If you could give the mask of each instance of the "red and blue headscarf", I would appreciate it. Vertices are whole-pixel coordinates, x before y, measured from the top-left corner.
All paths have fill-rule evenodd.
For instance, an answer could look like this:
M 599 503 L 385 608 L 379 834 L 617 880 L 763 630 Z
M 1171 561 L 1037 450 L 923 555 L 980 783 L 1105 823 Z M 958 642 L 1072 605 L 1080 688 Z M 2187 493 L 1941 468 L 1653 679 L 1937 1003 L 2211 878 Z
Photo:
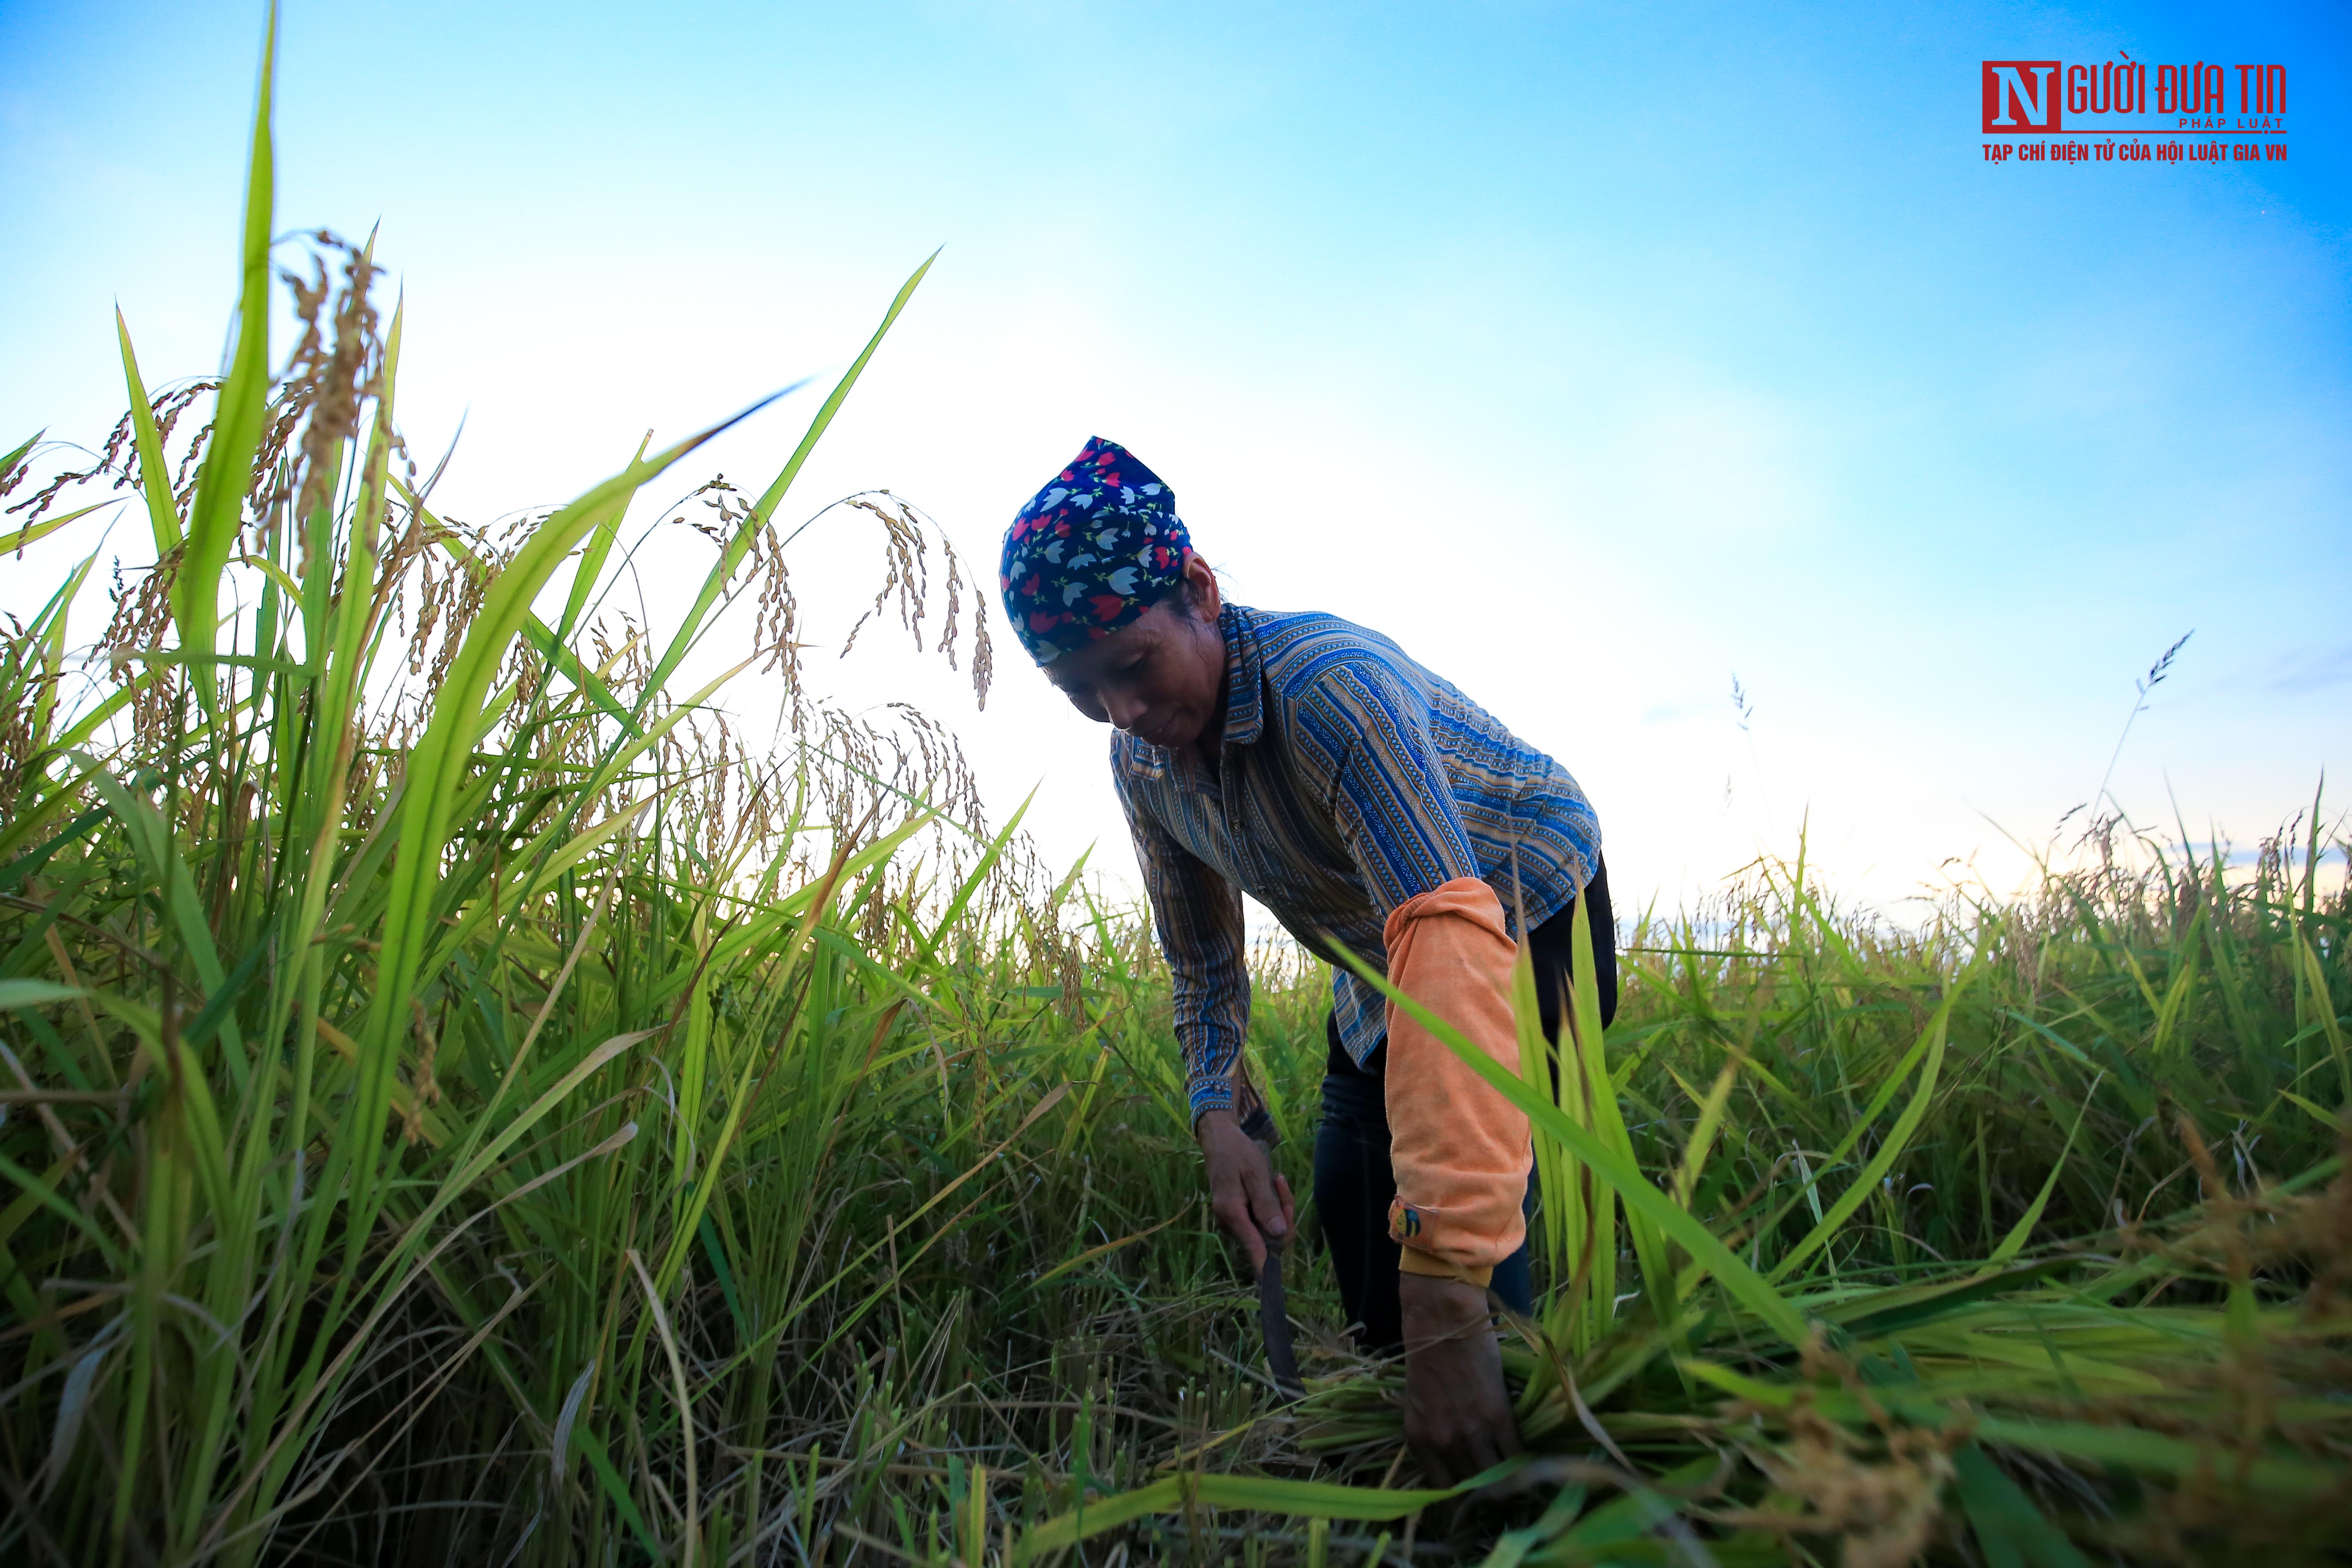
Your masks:
M 1123 447 L 1097 437 L 1089 439 L 1077 457 L 1019 510 L 1004 539 L 999 583 L 1008 617 L 1024 645 L 1041 667 L 1070 650 L 1124 627 L 1179 586 L 1191 543 L 1168 485 Z

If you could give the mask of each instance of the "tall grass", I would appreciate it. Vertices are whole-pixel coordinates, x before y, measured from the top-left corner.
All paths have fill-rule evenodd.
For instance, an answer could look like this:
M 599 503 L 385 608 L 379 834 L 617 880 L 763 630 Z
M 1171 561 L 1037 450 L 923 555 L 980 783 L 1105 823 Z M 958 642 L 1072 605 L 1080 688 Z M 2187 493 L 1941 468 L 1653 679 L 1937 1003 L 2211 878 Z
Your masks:
M 1603 1040 L 1589 996 L 1563 1049 L 1557 1095 L 1544 1074 L 1495 1075 L 1536 1119 L 1554 1289 L 1544 1323 L 1523 1325 L 1521 1427 L 1540 1448 L 1585 1456 L 1568 1490 L 1621 1493 L 1607 1509 L 1559 1509 L 1520 1531 L 1506 1561 L 1649 1560 L 1673 1542 L 1727 1563 L 1834 1550 L 1855 1564 L 1976 1553 L 1983 1562 L 2201 1561 L 2256 1550 L 2268 1561 L 2323 1561 L 2352 1521 L 2352 1194 L 2338 1140 L 2352 1070 L 2343 1035 L 2347 895 L 2322 896 L 2317 832 L 2265 846 L 2251 877 L 2232 882 L 2221 862 L 2147 858 L 2128 873 L 2112 854 L 2011 907 L 1957 904 L 1915 936 L 1834 913 L 1798 866 L 1766 865 L 1709 920 L 1636 933 L 1637 1003 Z M 1396 1419 L 1360 1382 L 1321 1394 L 1305 1444 L 1326 1453 L 1392 1447 Z M 1611 1255 L 1639 1284 L 1612 1297 Z M 1657 1526 L 1666 1541 L 1611 1544 Z
M 1294 1407 L 1262 1375 L 1244 1291 L 1202 1209 L 1163 975 L 1139 923 L 1026 858 L 1014 822 L 989 832 L 942 736 L 864 728 L 802 698 L 781 515 L 802 466 L 923 275 L 918 270 L 761 495 L 707 494 L 714 563 L 679 626 L 639 628 L 607 608 L 630 505 L 703 437 L 637 459 L 570 505 L 494 536 L 436 517 L 394 420 L 402 319 L 378 324 L 373 253 L 321 238 L 285 286 L 301 331 L 283 365 L 272 353 L 270 84 L 263 75 L 228 371 L 152 398 L 121 329 L 129 416 L 96 469 L 16 500 L 6 550 L 92 526 L 89 486 L 127 487 L 158 563 L 122 585 L 94 661 L 66 638 L 100 557 L 81 560 L 0 657 L 0 1177 L 2 1554 L 24 1562 L 1000 1563 L 1024 1558 L 1297 1561 L 2034 1563 L 2317 1557 L 2345 1529 L 2352 1196 L 2336 1144 L 2351 1083 L 2347 897 L 2324 889 L 2317 826 L 2232 880 L 2213 862 L 2110 856 L 2012 906 L 1958 901 L 1915 935 L 1834 910 L 1803 866 L 1761 865 L 1717 907 L 1633 932 L 1627 1006 L 1604 1037 L 1588 995 L 1558 1054 L 1530 1030 L 1515 1093 L 1538 1123 L 1545 1308 L 1509 1352 L 1536 1463 L 1467 1503 L 1412 1489 L 1388 1369 L 1349 1353 L 1319 1258 L 1294 1284 L 1313 1393 Z M 1258 953 L 1251 1043 L 1303 1189 L 1326 975 L 1274 946 Z M 754 755 L 717 705 L 725 681 L 673 689 L 699 650 L 732 672 L 766 663 L 794 690 L 793 741 Z M 918 615 L 929 547 L 915 517 L 875 501 L 902 615 Z M 0 464 L 13 490 L 38 458 L 30 442 Z

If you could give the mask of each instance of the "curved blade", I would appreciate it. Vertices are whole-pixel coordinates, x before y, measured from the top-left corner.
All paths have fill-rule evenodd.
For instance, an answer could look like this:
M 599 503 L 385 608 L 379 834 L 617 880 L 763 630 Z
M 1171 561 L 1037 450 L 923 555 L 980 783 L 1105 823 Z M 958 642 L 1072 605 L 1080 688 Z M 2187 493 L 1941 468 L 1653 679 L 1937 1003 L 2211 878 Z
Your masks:
M 1269 1247 L 1258 1275 L 1257 1287 L 1261 1323 L 1269 1367 L 1276 1383 L 1294 1398 L 1306 1393 L 1296 1361 L 1282 1274 L 1282 1258 L 1279 1252 Z

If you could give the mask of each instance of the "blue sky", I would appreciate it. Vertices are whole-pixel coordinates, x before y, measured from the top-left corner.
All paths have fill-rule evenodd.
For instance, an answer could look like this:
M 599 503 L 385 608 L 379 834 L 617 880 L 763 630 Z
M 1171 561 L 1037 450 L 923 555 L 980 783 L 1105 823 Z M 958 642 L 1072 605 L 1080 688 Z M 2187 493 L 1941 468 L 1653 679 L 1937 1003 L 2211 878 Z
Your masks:
M 1761 849 L 1793 851 L 1801 822 L 1840 886 L 1890 905 L 1969 856 L 2000 886 L 2101 779 L 2144 668 L 2184 630 L 2197 634 L 2129 737 L 2113 789 L 2136 816 L 2251 841 L 2308 802 L 2324 769 L 2352 788 L 2352 328 L 2347 19 L 2340 7 L 1640 5 L 318 5 L 291 0 L 281 23 L 278 225 L 382 230 L 409 306 L 402 422 L 432 456 L 467 421 L 439 498 L 469 521 L 566 499 L 612 470 L 649 426 L 668 437 L 852 356 L 900 279 L 936 247 L 942 256 L 795 492 L 802 510 L 877 485 L 918 501 L 987 567 L 1010 510 L 1094 432 L 1125 442 L 1173 484 L 1198 542 L 1244 603 L 1331 609 L 1382 629 L 1564 761 L 1597 802 L 1620 894 L 1686 900 Z M 0 3 L 2 212 L 0 433 L 100 437 L 121 409 L 110 310 L 122 304 L 151 380 L 205 372 L 219 357 L 261 11 L 250 4 L 40 5 Z M 1976 119 L 1979 58 L 2109 59 L 2279 61 L 2289 69 L 2289 161 L 2254 165 L 1986 164 Z M 826 674 L 847 703 L 908 696 L 956 725 L 1000 808 L 1044 781 L 1036 826 L 1049 855 L 1129 865 L 1095 731 L 1023 667 L 1008 638 L 985 715 L 946 671 L 885 649 Z M 871 578 L 870 541 L 824 528 L 803 538 L 818 632 L 845 626 Z M 731 434 L 694 470 L 764 482 L 805 417 L 789 405 Z M 706 563 L 656 552 L 647 569 L 654 605 Z M 0 580 L 6 608 L 53 575 L 64 545 Z

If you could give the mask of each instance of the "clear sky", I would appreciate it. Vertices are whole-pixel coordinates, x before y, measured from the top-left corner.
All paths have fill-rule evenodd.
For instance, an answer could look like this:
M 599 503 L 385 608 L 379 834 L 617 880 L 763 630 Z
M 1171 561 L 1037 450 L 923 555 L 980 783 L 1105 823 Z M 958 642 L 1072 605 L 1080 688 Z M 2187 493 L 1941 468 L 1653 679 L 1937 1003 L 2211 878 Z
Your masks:
M 2138 817 L 2251 842 L 2309 801 L 2324 770 L 2352 792 L 2351 24 L 2341 5 L 634 5 L 288 0 L 279 62 L 279 226 L 381 231 L 408 305 L 402 423 L 428 459 L 468 420 L 438 499 L 470 521 L 567 499 L 617 467 L 649 426 L 668 438 L 852 355 L 901 279 L 936 247 L 943 254 L 795 492 L 802 514 L 846 491 L 886 486 L 921 504 L 989 574 L 1011 510 L 1095 432 L 1126 443 L 1172 484 L 1198 542 L 1244 603 L 1333 610 L 1383 630 L 1566 763 L 1598 805 L 1620 903 L 1691 899 L 1761 848 L 1793 851 L 1801 820 L 1838 885 L 1893 907 L 1957 855 L 2005 886 L 2062 814 L 2095 791 L 2147 664 L 2195 628 L 2116 767 L 2114 793 Z M 94 445 L 121 408 L 110 310 L 121 303 L 152 381 L 209 371 L 220 356 L 261 16 L 257 4 L 0 3 L 1 444 L 41 427 Z M 2286 163 L 1988 164 L 1977 117 L 1979 59 L 2111 60 L 2283 62 L 2289 74 Z M 958 728 L 1000 810 L 1044 781 L 1035 824 L 1049 855 L 1132 870 L 1094 730 L 1027 668 L 1000 622 L 998 694 L 980 715 L 954 676 L 887 651 L 826 675 L 851 703 L 908 696 Z M 872 586 L 868 542 L 824 524 L 797 576 L 836 633 Z M 806 398 L 734 432 L 664 497 L 717 469 L 763 484 L 800 432 Z M 683 542 L 646 557 L 649 603 L 707 569 Z M 0 576 L 6 608 L 55 578 L 63 542 Z

